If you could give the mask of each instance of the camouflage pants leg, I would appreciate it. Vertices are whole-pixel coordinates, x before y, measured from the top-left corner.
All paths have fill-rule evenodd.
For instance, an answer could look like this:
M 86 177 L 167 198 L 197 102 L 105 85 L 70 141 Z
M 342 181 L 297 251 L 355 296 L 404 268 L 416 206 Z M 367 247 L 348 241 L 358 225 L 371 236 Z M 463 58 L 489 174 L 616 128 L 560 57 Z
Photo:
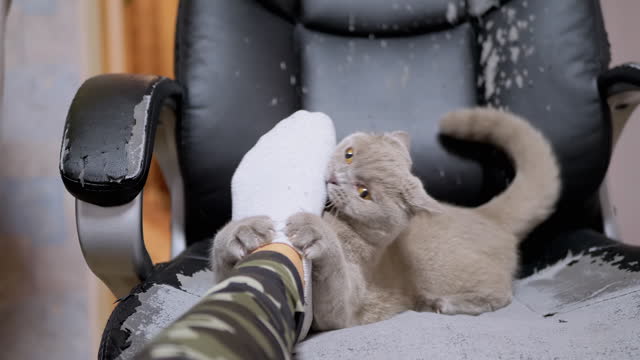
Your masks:
M 268 251 L 263 251 L 249 255 L 237 265 L 231 276 L 218 284 L 207 293 L 201 301 L 156 337 L 136 358 L 144 359 L 289 359 L 298 337 L 304 319 L 303 298 L 303 289 L 300 277 L 291 261 L 279 253 Z

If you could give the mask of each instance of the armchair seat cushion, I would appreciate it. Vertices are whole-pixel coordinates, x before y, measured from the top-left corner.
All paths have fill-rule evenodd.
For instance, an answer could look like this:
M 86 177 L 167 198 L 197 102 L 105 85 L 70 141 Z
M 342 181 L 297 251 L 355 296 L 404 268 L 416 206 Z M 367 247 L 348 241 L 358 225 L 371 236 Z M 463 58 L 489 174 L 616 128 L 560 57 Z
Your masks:
M 555 236 L 545 255 L 536 264 L 525 264 L 524 270 L 528 275 L 514 282 L 514 300 L 507 308 L 477 316 L 449 316 L 408 311 L 383 322 L 312 335 L 298 346 L 296 356 L 301 359 L 420 358 L 450 359 L 470 357 L 477 359 L 516 358 L 575 358 L 588 359 L 611 358 L 620 359 L 635 358 L 640 350 L 636 341 L 640 336 L 640 262 L 640 249 L 621 245 L 591 230 L 579 230 Z M 99 355 L 99 359 L 130 358 L 156 334 L 198 301 L 200 296 L 214 283 L 213 275 L 208 268 L 208 244 L 200 241 L 170 263 L 157 265 L 151 277 L 120 302 L 108 322 Z

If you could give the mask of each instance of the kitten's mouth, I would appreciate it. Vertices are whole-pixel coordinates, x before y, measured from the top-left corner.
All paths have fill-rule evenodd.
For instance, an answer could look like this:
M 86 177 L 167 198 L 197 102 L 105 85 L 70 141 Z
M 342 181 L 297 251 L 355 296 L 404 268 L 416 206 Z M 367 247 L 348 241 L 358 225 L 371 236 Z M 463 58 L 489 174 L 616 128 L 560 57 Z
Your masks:
M 337 178 L 335 174 L 333 174 L 329 176 L 329 177 L 326 181 L 328 185 L 338 185 L 338 183 Z
M 336 185 L 330 184 L 328 182 L 327 200 L 326 198 L 325 206 L 324 210 L 331 213 L 337 211 L 337 207 L 333 197 L 335 190 Z

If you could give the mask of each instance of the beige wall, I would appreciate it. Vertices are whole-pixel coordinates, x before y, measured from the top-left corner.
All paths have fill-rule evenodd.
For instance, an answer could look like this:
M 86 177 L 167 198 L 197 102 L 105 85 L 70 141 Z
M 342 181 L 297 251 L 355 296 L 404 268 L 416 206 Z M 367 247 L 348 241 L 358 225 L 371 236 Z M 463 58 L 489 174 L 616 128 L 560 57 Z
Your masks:
M 65 190 L 60 179 L 58 164 L 63 125 L 73 96 L 83 80 L 101 70 L 99 47 L 97 0 L 33 1 L 17 1 L 13 0 L 6 21 L 4 49 L 4 94 L 0 109 L 0 227 L 0 328 L 0 359 L 83 359 L 96 358 L 99 336 L 104 323 L 98 327 L 95 308 L 97 280 L 89 270 L 83 258 L 76 235 L 73 199 Z M 0 7 L 8 2 L 0 0 Z
M 640 212 L 640 191 L 637 187 L 640 183 L 640 162 L 637 158 L 640 154 L 640 111 L 636 111 L 627 124 L 614 151 L 612 162 L 608 172 L 607 186 L 611 202 L 613 207 L 614 219 L 618 229 L 619 237 L 625 242 L 640 245 L 640 222 L 638 216 Z M 612 58 L 612 65 L 633 61 L 640 63 L 640 22 L 638 18 L 640 14 L 640 0 L 601 0 L 606 26 L 611 44 Z

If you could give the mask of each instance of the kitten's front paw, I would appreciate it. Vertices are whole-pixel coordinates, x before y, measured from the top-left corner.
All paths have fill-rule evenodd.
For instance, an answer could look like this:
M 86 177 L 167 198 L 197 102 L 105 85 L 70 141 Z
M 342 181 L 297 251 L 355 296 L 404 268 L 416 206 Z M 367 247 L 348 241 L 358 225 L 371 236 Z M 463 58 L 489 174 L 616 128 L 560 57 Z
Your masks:
M 320 216 L 309 213 L 299 213 L 292 216 L 287 220 L 286 230 L 286 235 L 294 246 L 304 254 L 304 256 L 312 260 L 320 258 L 326 251 L 326 225 Z
M 214 239 L 211 256 L 214 270 L 222 276 L 225 276 L 237 263 L 241 259 L 253 251 L 262 246 L 271 243 L 274 237 L 275 232 L 273 222 L 269 217 L 263 216 L 259 216 L 231 222 L 219 231 Z

